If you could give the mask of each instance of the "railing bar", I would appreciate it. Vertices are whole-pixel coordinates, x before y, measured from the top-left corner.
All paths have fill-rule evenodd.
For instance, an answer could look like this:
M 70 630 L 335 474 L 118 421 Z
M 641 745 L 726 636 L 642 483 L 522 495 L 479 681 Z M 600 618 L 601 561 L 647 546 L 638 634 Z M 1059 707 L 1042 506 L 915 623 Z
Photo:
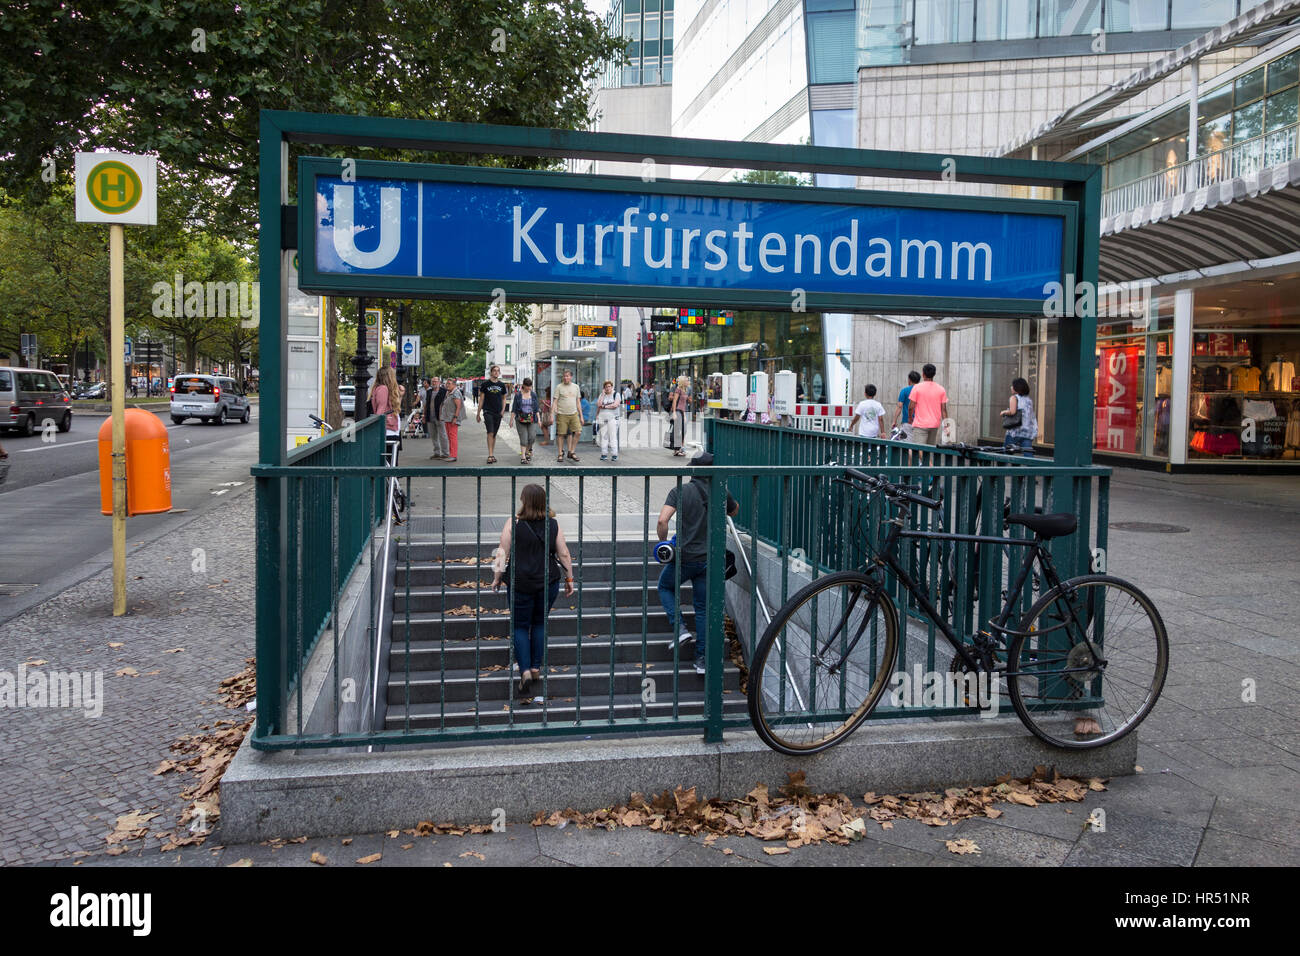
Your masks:
M 332 603 L 331 621 L 332 641 L 332 658 L 334 662 L 334 734 L 340 733 L 340 711 L 341 707 L 339 645 L 339 540 L 338 517 L 338 478 L 330 479 L 331 501 L 329 512 L 331 548 L 330 557 Z
M 475 597 L 474 620 L 474 696 L 475 728 L 481 727 L 481 673 L 482 631 L 481 627 L 482 601 L 482 522 L 483 518 L 482 501 L 482 475 L 475 475 L 476 490 L 474 568 Z
M 617 530 L 617 476 L 611 476 L 611 538 L 610 577 L 610 626 L 609 663 L 609 721 L 614 722 L 615 673 L 617 657 L 616 648 L 617 630 L 616 615 L 618 598 L 617 593 L 617 565 L 619 556 Z

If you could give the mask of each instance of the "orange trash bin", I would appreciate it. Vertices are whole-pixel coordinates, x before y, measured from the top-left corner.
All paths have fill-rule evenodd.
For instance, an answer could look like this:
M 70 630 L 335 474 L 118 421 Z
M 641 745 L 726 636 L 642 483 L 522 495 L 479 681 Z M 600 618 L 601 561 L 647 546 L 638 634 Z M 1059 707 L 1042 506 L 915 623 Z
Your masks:
M 127 496 L 127 515 L 167 512 L 172 508 L 170 471 L 169 440 L 166 427 L 155 415 L 142 409 L 128 408 L 125 413 Z M 101 510 L 104 515 L 111 515 L 113 509 L 112 486 L 112 417 L 102 424 L 98 434 Z

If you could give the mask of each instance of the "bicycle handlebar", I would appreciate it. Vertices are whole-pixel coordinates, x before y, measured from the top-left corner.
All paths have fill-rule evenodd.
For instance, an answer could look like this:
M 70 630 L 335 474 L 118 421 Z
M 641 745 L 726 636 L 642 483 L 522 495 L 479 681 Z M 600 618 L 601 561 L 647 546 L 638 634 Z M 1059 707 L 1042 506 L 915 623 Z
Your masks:
M 940 500 L 917 494 L 892 483 L 881 477 L 874 477 L 853 468 L 845 468 L 845 472 L 848 477 L 881 491 L 894 498 L 906 501 L 932 509 L 937 509 L 941 504 Z

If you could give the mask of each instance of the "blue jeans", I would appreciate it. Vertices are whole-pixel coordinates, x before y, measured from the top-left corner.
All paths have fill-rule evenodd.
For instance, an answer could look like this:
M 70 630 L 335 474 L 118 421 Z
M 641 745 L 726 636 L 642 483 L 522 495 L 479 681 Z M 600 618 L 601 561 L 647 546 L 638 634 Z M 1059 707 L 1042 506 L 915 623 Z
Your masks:
M 544 601 L 545 593 L 543 589 L 530 592 L 515 591 L 513 602 L 515 616 L 514 641 L 516 659 L 521 670 L 541 669 L 545 650 L 544 633 L 545 620 L 558 595 L 560 584 L 558 578 L 549 585 L 549 600 Z
M 1032 446 L 1033 439 L 1030 437 L 1017 437 L 1005 436 L 1003 454 L 1015 454 L 1017 450 L 1023 450 L 1023 457 L 1034 457 Z
M 695 613 L 696 643 L 695 662 L 702 665 L 705 661 L 707 620 L 707 562 L 684 561 L 680 562 L 680 581 L 683 586 L 689 582 L 692 586 L 692 597 Z M 673 627 L 677 628 L 678 603 L 675 588 L 675 563 L 665 564 L 658 583 L 658 591 L 661 603 Z M 683 621 L 679 630 L 674 630 L 674 635 L 686 629 Z

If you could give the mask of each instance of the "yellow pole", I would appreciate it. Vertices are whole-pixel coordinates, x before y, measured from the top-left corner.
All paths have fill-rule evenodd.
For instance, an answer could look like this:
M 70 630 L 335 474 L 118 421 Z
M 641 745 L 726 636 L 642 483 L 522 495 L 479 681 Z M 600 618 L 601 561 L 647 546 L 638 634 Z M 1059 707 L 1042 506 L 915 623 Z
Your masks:
M 123 616 L 126 612 L 126 486 L 124 403 L 125 394 L 124 271 L 124 226 L 113 223 L 110 227 L 110 289 L 111 323 L 110 368 L 112 372 L 111 395 L 113 519 L 112 524 L 113 572 L 113 616 Z

